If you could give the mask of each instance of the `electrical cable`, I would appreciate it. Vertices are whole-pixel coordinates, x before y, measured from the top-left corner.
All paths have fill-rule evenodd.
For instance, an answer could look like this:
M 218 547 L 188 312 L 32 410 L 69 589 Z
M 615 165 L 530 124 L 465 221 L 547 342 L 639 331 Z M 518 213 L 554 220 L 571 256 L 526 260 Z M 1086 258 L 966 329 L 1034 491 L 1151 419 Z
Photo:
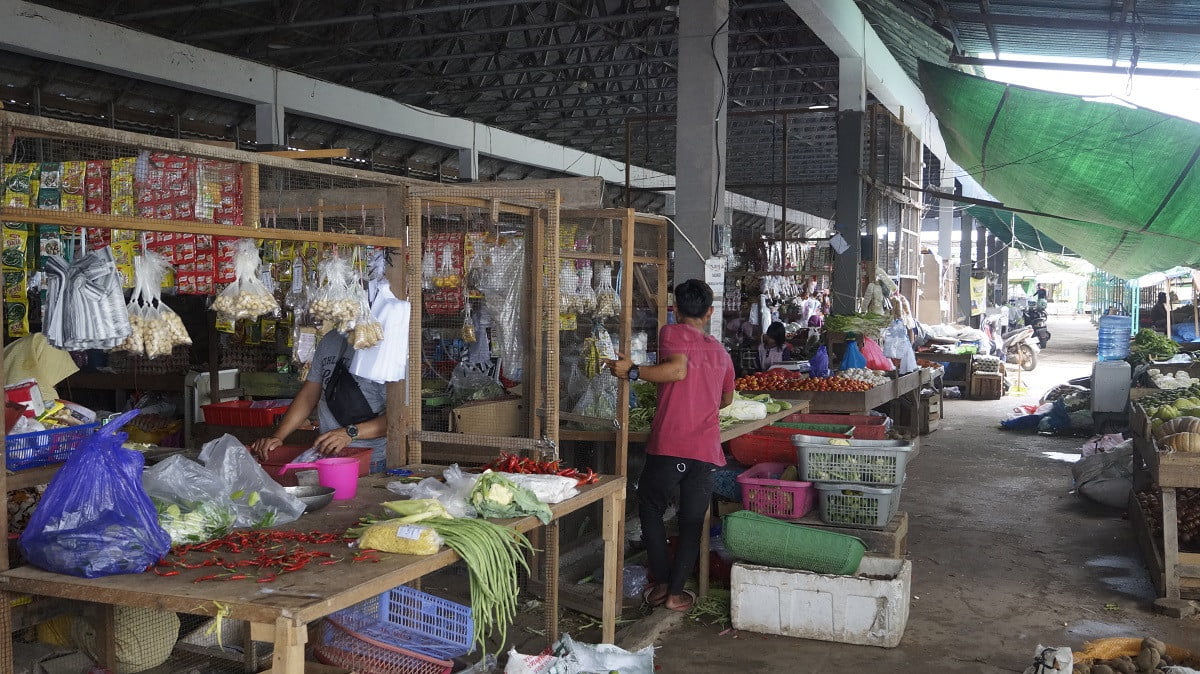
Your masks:
M 717 234 L 717 216 L 722 200 L 723 168 L 720 132 L 720 117 L 726 104 L 727 90 L 726 74 L 716 53 L 716 41 L 719 35 L 728 27 L 730 17 L 726 16 L 724 20 L 710 38 L 710 50 L 712 58 L 717 69 L 721 86 L 721 92 L 717 106 L 718 114 L 713 123 L 714 150 L 716 155 L 716 173 L 713 191 L 713 202 L 710 226 L 710 249 L 713 256 L 717 255 L 720 250 Z

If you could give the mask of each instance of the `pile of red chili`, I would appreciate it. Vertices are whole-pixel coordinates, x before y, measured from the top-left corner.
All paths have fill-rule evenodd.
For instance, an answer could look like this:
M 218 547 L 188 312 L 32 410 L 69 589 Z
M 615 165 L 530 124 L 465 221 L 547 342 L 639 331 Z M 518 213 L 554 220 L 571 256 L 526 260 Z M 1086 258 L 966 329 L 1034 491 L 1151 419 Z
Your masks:
M 375 550 L 355 550 L 339 556 L 325 550 L 314 550 L 306 546 L 337 546 L 343 550 L 351 540 L 340 534 L 319 531 L 305 532 L 300 531 L 263 529 L 238 531 L 204 543 L 174 546 L 168 556 L 149 569 L 159 576 L 177 576 L 181 570 L 211 569 L 211 573 L 197 577 L 191 582 L 250 580 L 265 584 L 274 580 L 280 575 L 301 570 L 312 564 L 327 566 L 345 561 L 347 554 L 352 562 L 381 562 Z
M 590 468 L 585 471 L 580 471 L 574 468 L 562 468 L 559 461 L 539 461 L 534 459 L 501 452 L 499 457 L 483 467 L 494 471 L 521 474 L 543 474 L 556 475 L 576 479 L 579 486 L 598 482 L 599 476 Z

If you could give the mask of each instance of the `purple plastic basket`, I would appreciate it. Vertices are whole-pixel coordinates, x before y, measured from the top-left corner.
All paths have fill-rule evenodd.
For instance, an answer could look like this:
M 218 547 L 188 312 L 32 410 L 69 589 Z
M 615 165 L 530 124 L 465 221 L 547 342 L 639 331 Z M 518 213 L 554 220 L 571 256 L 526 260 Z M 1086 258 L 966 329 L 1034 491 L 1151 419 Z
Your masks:
M 332 616 L 346 629 L 378 641 L 441 660 L 448 660 L 470 653 L 473 640 L 473 622 L 470 608 L 405 586 L 399 586 L 388 592 L 336 613 Z

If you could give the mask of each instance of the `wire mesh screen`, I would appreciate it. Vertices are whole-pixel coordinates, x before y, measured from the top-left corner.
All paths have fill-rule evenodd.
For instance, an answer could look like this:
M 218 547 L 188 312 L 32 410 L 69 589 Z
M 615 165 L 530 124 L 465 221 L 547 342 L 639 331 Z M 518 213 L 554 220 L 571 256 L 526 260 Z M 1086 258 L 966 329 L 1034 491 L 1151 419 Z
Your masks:
M 559 229 L 557 192 L 540 190 L 459 187 L 447 189 L 413 189 L 408 196 L 409 236 L 421 244 L 410 259 L 410 297 L 414 303 L 411 371 L 421 376 L 410 376 L 409 461 L 489 462 L 501 450 L 550 449 L 543 439 L 555 440 L 558 420 L 558 275 Z

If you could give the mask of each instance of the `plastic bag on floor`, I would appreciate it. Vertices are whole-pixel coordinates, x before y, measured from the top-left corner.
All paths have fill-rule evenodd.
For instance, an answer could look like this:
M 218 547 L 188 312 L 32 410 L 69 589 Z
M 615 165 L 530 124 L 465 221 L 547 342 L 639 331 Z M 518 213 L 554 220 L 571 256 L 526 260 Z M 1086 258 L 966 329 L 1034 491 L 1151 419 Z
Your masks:
M 526 655 L 518 653 L 515 649 L 509 651 L 507 663 L 503 674 L 554 674 L 560 671 L 560 658 L 546 652 L 535 655 Z
M 130 573 L 141 573 L 167 553 L 171 544 L 169 534 L 159 525 L 156 510 L 139 481 L 145 460 L 141 453 L 121 447 L 128 436 L 119 429 L 139 412 L 135 409 L 122 415 L 86 439 L 52 479 L 19 542 L 22 552 L 31 564 L 49 571 L 87 578 Z
M 204 445 L 198 458 L 208 469 L 224 479 L 232 491 L 231 495 L 237 514 L 236 527 L 264 528 L 295 521 L 305 511 L 305 504 L 287 491 L 270 477 L 241 442 L 231 435 L 227 434 Z
M 552 670 L 551 674 L 606 674 L 615 671 L 625 674 L 654 674 L 654 646 L 649 646 L 635 653 L 630 652 L 611 644 L 592 645 L 574 641 L 569 635 L 563 634 L 555 649 L 555 654 L 560 657 L 560 664 Z
M 1082 495 L 1104 505 L 1116 508 L 1123 508 L 1128 505 L 1130 492 L 1133 486 L 1133 452 L 1132 439 L 1107 452 L 1097 454 L 1084 458 L 1072 465 L 1072 474 L 1076 484 L 1076 490 Z
M 1113 434 L 1099 435 L 1088 440 L 1081 448 L 1081 454 L 1084 459 L 1098 453 L 1103 453 L 1111 450 L 1125 443 L 1126 441 L 1122 434 L 1118 433 Z

